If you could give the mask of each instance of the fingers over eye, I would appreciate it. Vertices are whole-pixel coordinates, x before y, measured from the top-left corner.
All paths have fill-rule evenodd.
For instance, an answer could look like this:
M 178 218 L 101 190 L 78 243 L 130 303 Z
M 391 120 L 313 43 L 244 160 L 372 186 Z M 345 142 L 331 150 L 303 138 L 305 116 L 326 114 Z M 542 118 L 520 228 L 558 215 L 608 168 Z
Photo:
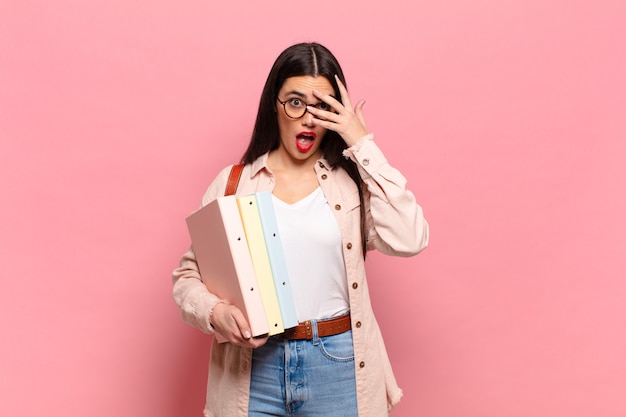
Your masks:
M 321 100 L 323 102 L 327 104 L 332 109 L 337 110 L 342 106 L 341 102 L 331 95 L 329 94 L 323 94 L 317 90 L 313 90 L 313 92 L 314 96 Z
M 334 109 L 331 111 L 326 110 L 322 110 L 312 106 L 308 106 L 307 111 L 314 115 L 317 118 L 321 120 L 336 121 L 338 120 L 336 111 Z

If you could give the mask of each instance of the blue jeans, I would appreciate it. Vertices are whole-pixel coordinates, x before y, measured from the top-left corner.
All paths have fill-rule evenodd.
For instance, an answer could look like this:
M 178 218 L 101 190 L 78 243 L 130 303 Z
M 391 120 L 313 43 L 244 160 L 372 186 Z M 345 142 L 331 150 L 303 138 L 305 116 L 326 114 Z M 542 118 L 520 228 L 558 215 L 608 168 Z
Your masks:
M 312 322 L 313 340 L 284 340 L 277 336 L 270 338 L 265 345 L 253 351 L 249 407 L 249 417 L 273 416 L 296 417 L 357 417 L 356 389 L 352 332 L 348 331 L 338 335 L 318 338 L 316 322 Z

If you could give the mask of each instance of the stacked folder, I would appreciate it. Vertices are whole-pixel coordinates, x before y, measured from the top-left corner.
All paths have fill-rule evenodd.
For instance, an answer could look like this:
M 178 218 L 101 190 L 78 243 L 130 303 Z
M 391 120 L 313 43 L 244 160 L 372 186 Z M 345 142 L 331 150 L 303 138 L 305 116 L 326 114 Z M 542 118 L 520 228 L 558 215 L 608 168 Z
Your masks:
M 253 336 L 276 335 L 298 324 L 296 311 L 277 225 L 271 193 L 266 191 L 240 197 L 232 195 L 220 197 L 190 215 L 186 220 L 200 272 L 202 280 L 209 291 L 237 306 L 245 315 L 250 325 Z

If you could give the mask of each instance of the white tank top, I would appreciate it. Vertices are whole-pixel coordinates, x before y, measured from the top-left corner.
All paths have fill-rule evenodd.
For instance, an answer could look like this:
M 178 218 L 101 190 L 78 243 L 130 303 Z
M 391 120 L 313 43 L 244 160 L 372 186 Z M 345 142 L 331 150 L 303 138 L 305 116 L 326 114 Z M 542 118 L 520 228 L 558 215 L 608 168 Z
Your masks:
M 277 221 L 299 321 L 327 318 L 341 315 L 349 310 L 349 305 L 346 273 L 341 247 L 341 234 L 335 218 L 320 187 L 311 194 L 294 204 L 288 204 L 273 196 Z

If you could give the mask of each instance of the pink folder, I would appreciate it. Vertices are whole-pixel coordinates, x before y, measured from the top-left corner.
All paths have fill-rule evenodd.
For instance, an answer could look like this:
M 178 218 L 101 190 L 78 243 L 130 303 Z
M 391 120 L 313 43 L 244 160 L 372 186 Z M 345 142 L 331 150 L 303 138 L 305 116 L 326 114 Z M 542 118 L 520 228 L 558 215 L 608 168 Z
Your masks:
M 253 336 L 260 336 L 268 333 L 269 329 L 260 292 L 258 286 L 235 196 L 231 195 L 219 198 L 188 216 L 186 220 L 200 272 L 201 277 L 208 290 L 238 307 L 246 317 L 250 325 Z

